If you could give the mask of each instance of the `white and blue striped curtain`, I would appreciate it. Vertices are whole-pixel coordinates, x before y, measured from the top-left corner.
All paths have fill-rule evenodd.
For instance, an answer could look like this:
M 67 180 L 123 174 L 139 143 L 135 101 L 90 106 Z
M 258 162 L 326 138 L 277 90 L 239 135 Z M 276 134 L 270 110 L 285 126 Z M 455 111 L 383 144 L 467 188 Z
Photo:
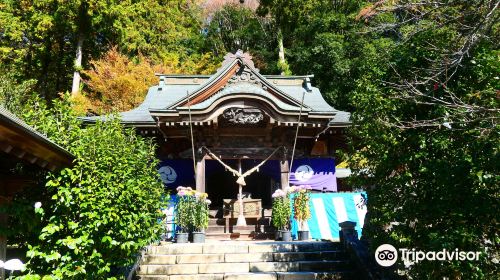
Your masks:
M 339 223 L 346 221 L 356 222 L 356 229 L 358 232 L 358 236 L 361 236 L 365 215 L 367 211 L 366 204 L 366 192 L 351 192 L 347 193 L 312 193 L 310 199 L 311 219 L 308 220 L 304 230 L 309 230 L 311 239 L 339 239 Z M 298 222 L 292 218 L 292 236 L 296 237 L 298 229 Z

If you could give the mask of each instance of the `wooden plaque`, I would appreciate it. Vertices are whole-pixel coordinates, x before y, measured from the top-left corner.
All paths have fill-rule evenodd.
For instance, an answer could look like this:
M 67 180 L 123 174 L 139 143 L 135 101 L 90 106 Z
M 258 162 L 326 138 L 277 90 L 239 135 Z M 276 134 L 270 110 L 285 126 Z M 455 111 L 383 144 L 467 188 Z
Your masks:
M 259 218 L 261 215 L 262 203 L 261 199 L 243 199 L 244 215 L 248 218 Z M 240 207 L 238 199 L 224 199 L 224 217 L 237 218 L 240 212 Z

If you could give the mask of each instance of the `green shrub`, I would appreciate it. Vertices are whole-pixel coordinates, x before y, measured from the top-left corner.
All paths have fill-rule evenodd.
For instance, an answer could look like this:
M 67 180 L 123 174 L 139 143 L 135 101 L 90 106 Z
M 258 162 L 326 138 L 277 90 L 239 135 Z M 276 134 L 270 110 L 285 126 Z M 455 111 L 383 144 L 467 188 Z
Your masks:
M 26 121 L 69 150 L 76 158 L 73 167 L 49 174 L 46 186 L 52 196 L 49 206 L 44 204 L 42 221 L 45 225 L 37 240 L 29 245 L 29 253 L 28 272 L 34 275 L 50 275 L 50 279 L 112 279 L 121 274 L 120 270 L 134 262 L 140 249 L 158 239 L 162 228 L 157 220 L 163 216 L 159 209 L 165 206 L 163 187 L 156 169 L 155 148 L 151 141 L 140 137 L 132 130 L 123 128 L 117 119 L 82 128 L 72 112 L 68 102 L 57 100 L 51 110 L 41 101 L 36 99 L 30 109 L 25 115 Z
M 200 232 L 208 227 L 209 213 L 209 208 L 210 200 L 207 199 L 207 194 L 198 192 L 190 188 L 178 187 L 177 190 L 178 199 L 176 209 L 176 223 L 178 226 L 180 232 L 186 232 L 193 231 Z
M 197 232 L 201 232 L 207 228 L 208 227 L 209 217 L 209 203 L 207 203 L 206 197 L 207 197 L 206 193 L 198 193 L 199 195 L 195 197 L 194 205 L 194 209 L 195 217 L 193 225 L 193 231 Z
M 188 193 L 179 187 L 178 189 L 176 208 L 175 222 L 177 226 L 177 231 L 184 233 L 188 233 L 190 228 L 190 224 L 194 217 L 192 210 L 192 196 L 187 194 Z
M 272 210 L 272 220 L 273 226 L 279 230 L 289 230 L 290 228 L 291 209 L 290 204 L 290 194 L 279 189 L 272 194 L 273 199 Z

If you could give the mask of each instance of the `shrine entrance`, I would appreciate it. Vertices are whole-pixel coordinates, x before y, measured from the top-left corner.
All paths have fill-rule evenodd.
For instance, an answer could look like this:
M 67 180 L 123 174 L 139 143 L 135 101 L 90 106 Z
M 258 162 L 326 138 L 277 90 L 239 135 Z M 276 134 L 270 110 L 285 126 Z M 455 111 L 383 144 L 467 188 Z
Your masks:
M 350 125 L 350 114 L 331 107 L 324 99 L 319 89 L 311 84 L 312 75 L 292 76 L 262 75 L 255 66 L 249 54 L 239 51 L 234 54 L 227 54 L 220 68 L 212 75 L 158 75 L 159 83 L 151 87 L 143 103 L 134 109 L 119 114 L 121 122 L 127 126 L 134 127 L 141 135 L 155 139 L 157 146 L 157 156 L 160 160 L 159 172 L 164 185 L 174 193 L 177 186 L 190 186 L 200 192 L 207 192 L 212 204 L 212 212 L 223 212 L 211 219 L 207 232 L 211 234 L 260 233 L 272 232 L 270 225 L 272 193 L 278 188 L 284 189 L 291 185 L 309 185 L 316 191 L 337 191 L 334 157 L 345 145 L 344 128 Z M 106 115 L 81 118 L 88 125 L 107 119 Z M 246 193 L 252 197 L 247 199 Z
M 237 178 L 227 171 L 215 160 L 207 160 L 205 177 L 206 183 L 206 190 L 212 202 L 211 209 L 218 209 L 222 207 L 224 199 L 229 199 L 236 198 L 238 194 L 238 185 L 236 181 Z M 280 188 L 280 180 L 275 176 L 280 174 L 273 174 L 271 173 L 279 171 L 279 161 L 272 160 L 265 164 L 261 170 L 252 174 L 245 178 L 246 186 L 243 187 L 244 197 L 261 200 L 263 209 L 270 209 L 272 205 L 271 194 L 278 188 Z M 261 160 L 250 160 L 246 159 L 242 161 L 242 170 L 245 171 L 256 165 Z M 226 160 L 225 162 L 234 168 L 238 167 L 238 160 Z

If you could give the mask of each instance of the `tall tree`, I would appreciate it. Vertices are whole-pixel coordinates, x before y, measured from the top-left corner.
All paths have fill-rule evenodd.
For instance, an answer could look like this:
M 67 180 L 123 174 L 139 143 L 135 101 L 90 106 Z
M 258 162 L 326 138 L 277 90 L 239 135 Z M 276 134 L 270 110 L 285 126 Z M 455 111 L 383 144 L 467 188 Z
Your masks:
M 109 38 L 112 30 L 112 7 L 117 4 L 113 2 L 100 0 L 84 1 L 76 0 L 68 1 L 41 0 L 33 2 L 29 1 L 1 1 L 2 11 L 0 32 L 3 38 L 0 45 L 5 52 L 0 61 L 1 66 L 13 69 L 21 69 L 20 78 L 26 77 L 37 79 L 37 90 L 49 100 L 58 92 L 67 90 L 73 71 L 76 77 L 75 85 L 79 84 L 78 74 L 85 61 L 92 57 L 99 56 L 109 43 L 105 38 Z M 73 53 L 78 53 L 76 61 Z M 86 36 L 90 39 L 85 41 Z
M 377 56 L 374 44 L 385 43 L 373 40 L 369 36 L 365 36 L 360 32 L 365 23 L 356 19 L 359 10 L 366 1 L 325 1 L 321 0 L 309 1 L 297 1 L 263 0 L 258 10 L 259 14 L 266 14 L 274 18 L 282 34 L 286 60 L 291 71 L 295 74 L 315 74 L 314 83 L 320 88 L 326 100 L 336 108 L 350 111 L 354 108 L 350 103 L 350 96 L 356 80 L 368 69 L 378 62 L 373 59 Z
M 391 38 L 392 44 L 390 48 L 381 49 L 380 64 L 358 79 L 352 97 L 354 125 L 352 129 L 354 155 L 352 162 L 358 173 L 357 183 L 368 187 L 370 225 L 364 233 L 373 240 L 374 247 L 387 242 L 399 248 L 413 248 L 424 251 L 458 250 L 463 251 L 481 251 L 479 261 L 426 261 L 415 263 L 397 263 L 412 279 L 494 279 L 498 277 L 498 266 L 495 262 L 499 257 L 498 213 L 500 209 L 499 198 L 500 193 L 499 118 L 500 106 L 498 97 L 500 65 L 498 61 L 499 49 L 498 1 L 409 1 L 382 1 L 368 6 L 360 12 L 359 18 L 370 22 L 372 26 L 365 31 L 370 34 Z
M 276 65 L 276 51 L 277 45 L 275 24 L 271 18 L 261 17 L 256 14 L 254 10 L 239 4 L 226 4 L 212 14 L 208 17 L 205 31 L 207 47 L 217 56 L 224 56 L 227 52 L 231 52 L 235 53 L 238 49 L 251 53 L 257 67 L 266 73 L 275 73 L 278 71 Z
M 49 0 L 31 1 L 16 1 L 0 0 L 0 68 L 18 69 L 18 79 L 32 78 L 37 81 L 36 90 L 47 99 L 52 99 L 57 93 L 71 88 L 74 94 L 80 87 L 80 71 L 89 67 L 89 61 L 100 58 L 111 46 L 116 45 L 120 51 L 129 56 L 135 56 L 140 53 L 150 58 L 157 64 L 173 64 L 186 63 L 192 65 L 198 62 L 216 64 L 218 59 L 209 60 L 204 48 L 201 31 L 202 19 L 199 1 L 159 1 L 153 0 L 127 1 L 82 0 L 60 1 Z M 192 68 L 204 69 L 201 65 Z

